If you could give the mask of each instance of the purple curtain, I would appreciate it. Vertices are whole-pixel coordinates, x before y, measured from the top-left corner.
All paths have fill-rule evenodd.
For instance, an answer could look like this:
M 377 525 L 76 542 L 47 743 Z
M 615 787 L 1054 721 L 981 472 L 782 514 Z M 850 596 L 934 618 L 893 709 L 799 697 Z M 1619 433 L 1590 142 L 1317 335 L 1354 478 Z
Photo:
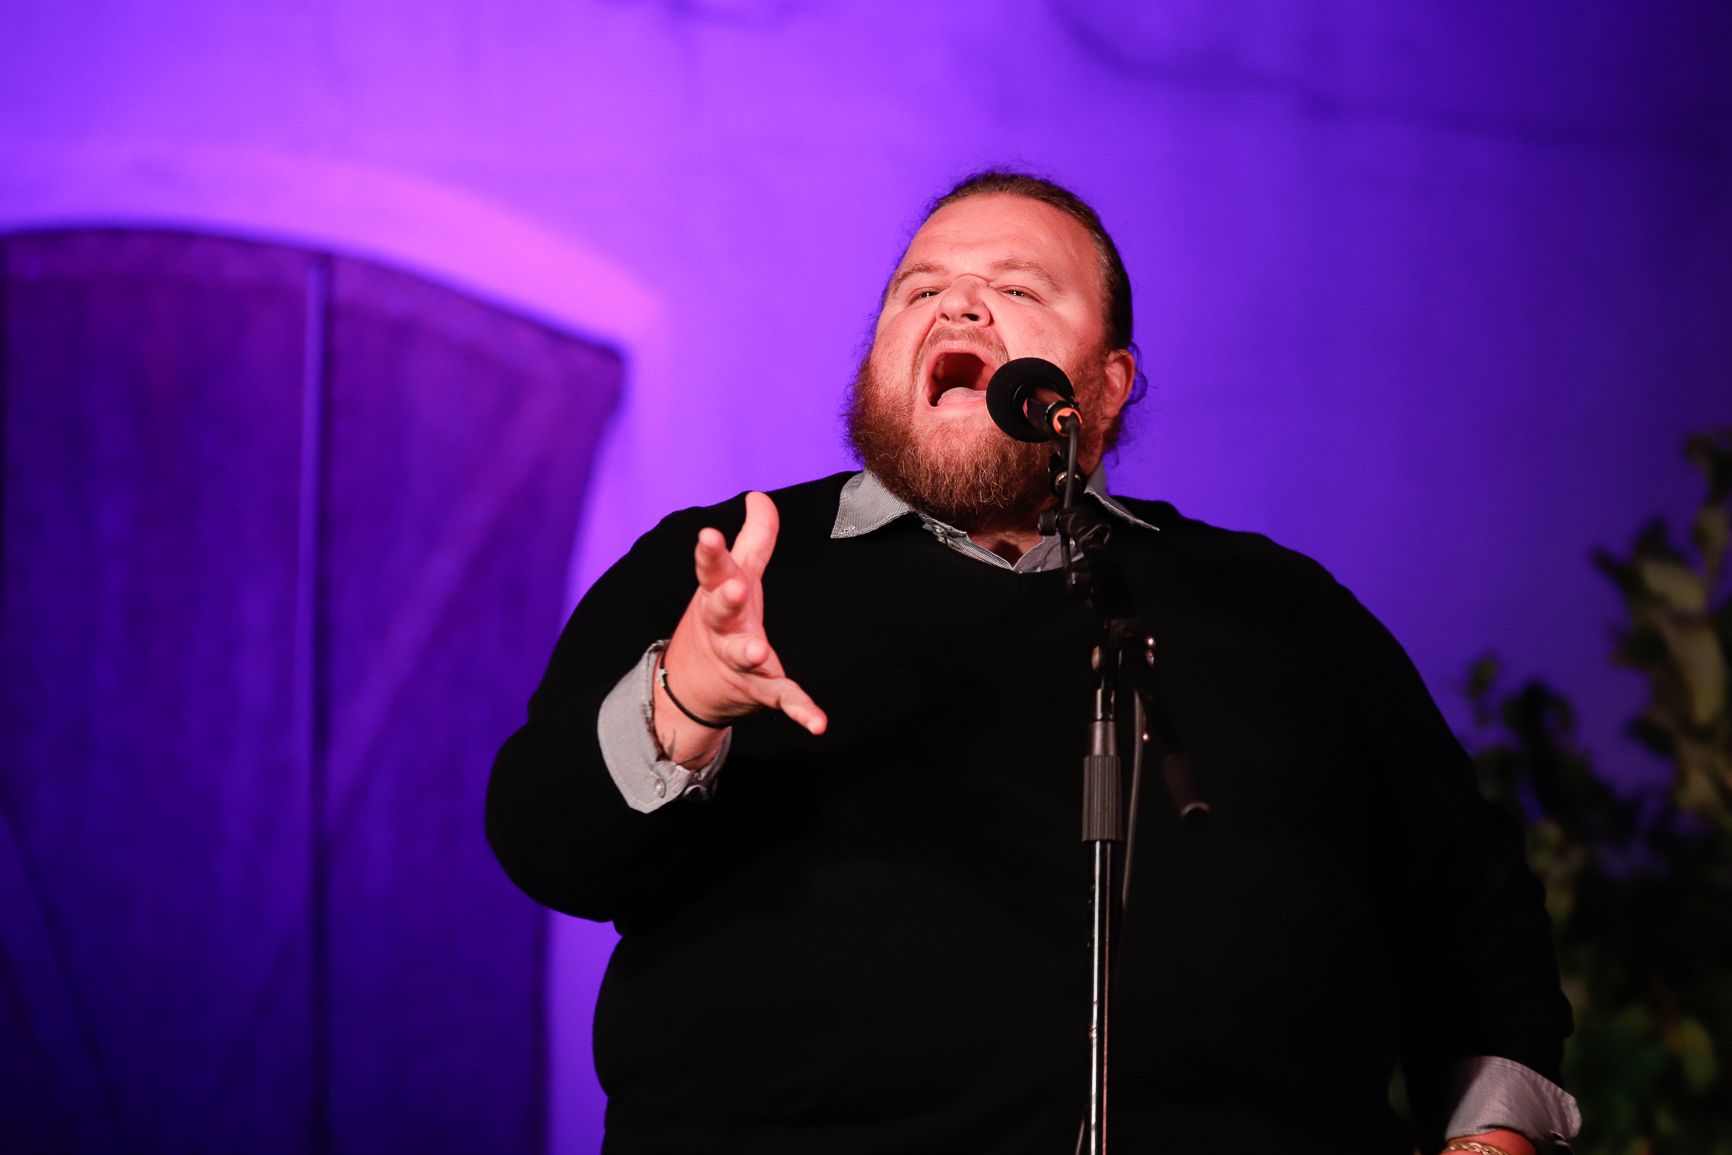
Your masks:
M 518 719 L 560 619 L 565 562 L 595 447 L 592 417 L 615 403 L 623 370 L 617 354 L 393 270 L 346 258 L 202 236 L 90 230 L 0 237 L 0 380 L 4 454 L 0 610 L 0 1126 L 7 1149 L 104 1152 L 536 1151 L 545 1148 L 544 919 L 497 871 L 481 837 L 481 793 L 492 750 Z

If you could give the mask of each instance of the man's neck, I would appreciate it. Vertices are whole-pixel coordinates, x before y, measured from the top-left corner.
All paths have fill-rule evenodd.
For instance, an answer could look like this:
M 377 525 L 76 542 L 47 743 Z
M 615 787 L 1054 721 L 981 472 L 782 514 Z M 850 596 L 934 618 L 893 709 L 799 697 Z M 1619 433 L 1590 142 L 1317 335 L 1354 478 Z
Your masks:
M 1038 525 L 1040 514 L 1058 503 L 1056 497 L 1045 500 L 1033 513 L 1023 516 L 1011 516 L 1001 520 L 983 521 L 964 528 L 974 543 L 1014 564 L 1040 541 L 1041 535 Z
M 1037 527 L 1040 513 L 1058 504 L 1057 496 L 1047 499 L 1028 517 L 1011 516 L 1000 522 L 983 522 L 963 527 L 973 542 L 1013 564 L 1038 543 L 1042 535 Z M 1080 472 L 1083 477 L 1091 476 L 1100 463 L 1098 457 Z
M 1041 536 L 1037 528 L 1008 528 L 970 532 L 969 537 L 973 542 L 1014 564 L 1027 552 L 1037 544 Z

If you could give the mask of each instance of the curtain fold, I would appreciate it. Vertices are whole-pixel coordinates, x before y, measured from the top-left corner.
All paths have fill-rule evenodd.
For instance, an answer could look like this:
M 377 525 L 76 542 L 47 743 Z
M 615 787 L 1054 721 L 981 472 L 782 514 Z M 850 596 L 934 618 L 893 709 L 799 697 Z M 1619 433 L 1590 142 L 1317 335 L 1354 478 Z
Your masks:
M 481 795 L 492 750 L 517 721 L 561 618 L 566 560 L 595 449 L 594 414 L 608 412 L 621 389 L 620 355 L 404 273 L 352 258 L 190 234 L 95 229 L 0 237 L 0 678 L 0 1128 L 12 1150 L 529 1151 L 545 1149 L 544 920 L 498 873 L 481 838 Z

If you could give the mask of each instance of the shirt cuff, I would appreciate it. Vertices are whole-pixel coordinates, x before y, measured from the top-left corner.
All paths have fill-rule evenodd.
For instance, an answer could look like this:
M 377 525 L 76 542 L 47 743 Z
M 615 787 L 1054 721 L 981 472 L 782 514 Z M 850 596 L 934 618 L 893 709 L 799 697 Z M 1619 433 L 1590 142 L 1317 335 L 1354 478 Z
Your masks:
M 1455 1105 L 1444 1133 L 1449 1136 L 1471 1135 L 1499 1129 L 1513 1130 L 1529 1138 L 1539 1151 L 1568 1149 L 1567 1144 L 1578 1132 L 1582 1122 L 1576 1100 L 1560 1087 L 1524 1065 L 1503 1057 L 1480 1056 L 1461 1060 L 1450 1072 L 1449 1085 Z
M 618 682 L 604 701 L 598 715 L 597 732 L 603 758 L 612 779 L 630 808 L 647 814 L 686 794 L 706 795 L 731 746 L 732 730 L 726 731 L 714 756 L 702 767 L 691 769 L 668 759 L 660 749 L 653 724 L 654 672 L 658 654 L 666 641 L 653 644 L 637 665 Z

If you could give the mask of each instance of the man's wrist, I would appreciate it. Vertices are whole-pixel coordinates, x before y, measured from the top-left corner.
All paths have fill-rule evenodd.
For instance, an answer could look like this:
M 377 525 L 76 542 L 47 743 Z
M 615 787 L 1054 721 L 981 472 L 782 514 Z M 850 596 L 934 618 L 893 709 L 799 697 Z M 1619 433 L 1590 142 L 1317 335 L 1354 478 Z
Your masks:
M 665 654 L 660 654 L 657 659 L 655 672 L 656 688 L 661 692 L 661 696 L 669 702 L 687 719 L 707 729 L 716 730 L 726 730 L 731 723 L 724 721 L 716 721 L 705 718 L 686 706 L 675 693 L 669 681 L 665 661 Z
M 657 653 L 647 650 L 633 668 L 625 674 L 605 698 L 597 715 L 597 737 L 608 772 L 629 808 L 647 815 L 686 795 L 708 793 L 728 753 L 733 731 L 723 731 L 720 743 L 705 761 L 689 766 L 673 762 L 664 751 L 654 725 L 654 670 Z
M 652 682 L 650 721 L 659 751 L 668 760 L 691 769 L 707 765 L 720 747 L 729 726 L 725 723 L 717 727 L 694 717 L 690 708 L 676 702 L 669 692 L 665 665 L 670 642 L 658 642 L 652 649 L 655 675 Z

